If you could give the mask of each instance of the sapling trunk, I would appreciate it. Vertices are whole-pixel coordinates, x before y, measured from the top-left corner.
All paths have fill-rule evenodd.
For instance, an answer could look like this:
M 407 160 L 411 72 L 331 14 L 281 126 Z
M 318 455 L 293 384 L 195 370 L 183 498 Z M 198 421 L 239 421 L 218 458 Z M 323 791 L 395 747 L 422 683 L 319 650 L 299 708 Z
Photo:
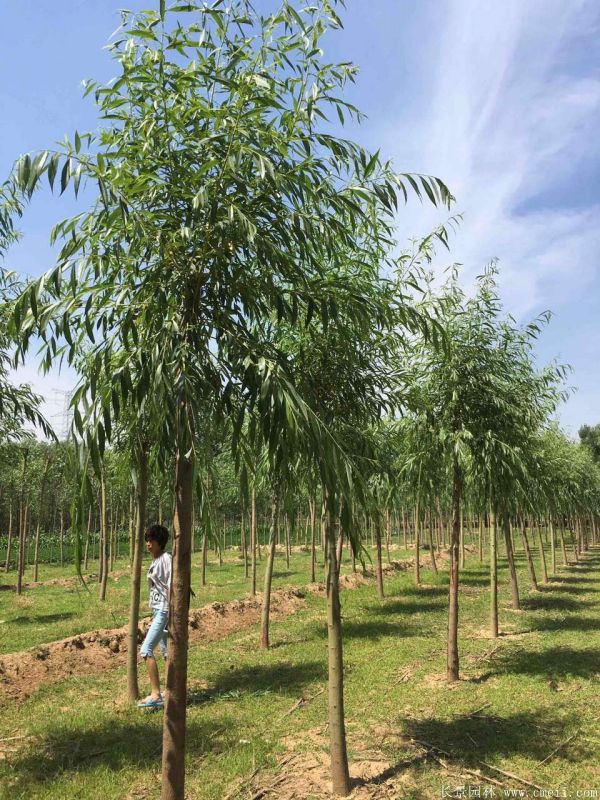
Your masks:
M 253 487 L 251 497 L 251 528 L 250 533 L 251 545 L 251 592 L 252 596 L 256 596 L 257 568 L 257 517 L 256 494 L 255 488 Z
M 543 582 L 548 584 L 548 577 L 545 554 L 544 545 L 542 537 L 541 527 L 537 523 L 536 527 L 541 565 Z
M 533 558 L 529 545 L 526 528 L 526 520 L 521 520 L 520 528 L 522 540 L 526 556 L 529 574 L 532 587 L 534 590 L 538 590 L 538 587 Z
M 419 507 L 418 502 L 414 511 L 414 525 L 415 547 L 415 571 L 414 573 L 416 586 L 420 585 L 420 530 Z
M 505 542 L 506 551 L 509 569 L 512 608 L 516 610 L 520 609 L 520 605 L 517 576 L 513 549 L 510 525 L 510 521 L 507 513 L 502 513 L 501 517 L 501 521 Z
M 335 795 L 344 796 L 350 794 L 350 783 L 347 754 L 344 712 L 343 677 L 343 647 L 341 613 L 339 594 L 339 579 L 336 561 L 336 544 L 332 509 L 329 507 L 326 522 L 326 538 L 328 553 L 327 592 L 328 667 L 328 709 L 332 787 Z
M 457 681 L 459 677 L 458 628 L 459 602 L 458 598 L 459 586 L 459 558 L 462 482 L 462 478 L 459 464 L 455 458 L 453 469 L 452 520 L 450 547 L 450 572 L 449 595 L 448 630 L 447 653 L 447 677 L 449 681 Z
M 131 573 L 131 585 L 127 664 L 128 696 L 131 701 L 137 700 L 139 696 L 137 661 L 138 628 L 139 622 L 141 579 L 148 486 L 148 457 L 146 451 L 140 450 L 136 455 L 137 479 L 135 489 L 135 532 L 133 546 L 133 557 Z
M 376 561 L 377 582 L 378 594 L 380 599 L 384 599 L 384 589 L 382 563 L 382 524 L 380 510 L 376 510 L 374 522 L 375 524 Z
M 428 527 L 429 544 L 432 568 L 434 574 L 437 574 L 438 572 L 435 555 L 435 550 L 433 532 L 433 516 L 430 510 L 429 514 Z
M 107 582 L 109 567 L 109 545 L 107 528 L 106 509 L 106 488 L 104 472 L 102 472 L 100 494 L 100 523 L 101 537 L 102 559 L 102 568 L 100 584 L 100 601 L 106 600 Z
M 12 541 L 13 531 L 13 512 L 12 495 L 9 501 L 9 514 L 8 531 L 7 548 L 5 568 L 5 572 L 8 572 L 10 567 L 10 561 Z
M 496 519 L 494 512 L 490 512 L 489 520 L 490 558 L 490 615 L 491 635 L 494 639 L 498 637 L 498 583 L 497 560 L 497 542 Z
M 191 583 L 191 548 L 193 492 L 193 463 L 181 450 L 177 453 L 176 464 L 174 532 L 173 539 L 172 560 L 173 568 L 168 621 L 168 652 L 166 682 L 166 699 L 164 712 L 162 758 L 162 800 L 183 800 L 185 779 L 186 712 L 187 696 L 188 624 Z
M 268 554 L 264 580 L 263 599 L 261 614 L 261 623 L 260 644 L 261 648 L 268 648 L 270 643 L 269 638 L 270 608 L 273 569 L 278 531 L 279 513 L 279 498 L 276 492 L 272 499 L 272 506 L 270 536 Z

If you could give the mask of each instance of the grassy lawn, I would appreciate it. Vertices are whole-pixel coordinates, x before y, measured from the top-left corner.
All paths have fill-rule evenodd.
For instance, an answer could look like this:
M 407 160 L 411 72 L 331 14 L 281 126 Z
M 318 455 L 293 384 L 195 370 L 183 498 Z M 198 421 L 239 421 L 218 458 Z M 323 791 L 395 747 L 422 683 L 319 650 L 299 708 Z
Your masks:
M 423 588 L 414 588 L 411 572 L 400 572 L 386 580 L 386 600 L 378 601 L 374 584 L 343 593 L 348 737 L 351 763 L 373 761 L 393 783 L 370 784 L 368 797 L 440 798 L 442 785 L 487 784 L 463 771 L 480 769 L 508 787 L 524 790 L 527 786 L 482 766 L 482 762 L 546 788 L 566 787 L 570 791 L 600 789 L 599 679 L 600 675 L 600 553 L 592 552 L 581 567 L 562 568 L 555 581 L 537 593 L 528 593 L 524 561 L 519 559 L 524 611 L 510 611 L 505 568 L 501 567 L 501 630 L 507 634 L 494 641 L 484 638 L 488 619 L 487 566 L 468 561 L 461 594 L 460 643 L 462 680 L 453 686 L 444 683 L 447 574 L 423 571 Z M 326 693 L 320 693 L 326 681 L 326 630 L 323 598 L 307 595 L 307 608 L 272 626 L 272 650 L 259 651 L 255 626 L 214 644 L 191 648 L 189 667 L 190 705 L 188 712 L 188 798 L 224 798 L 237 781 L 247 779 L 258 769 L 259 779 L 277 775 L 276 762 L 292 748 L 298 758 L 325 754 Z M 125 670 L 119 669 L 42 688 L 22 703 L 4 707 L 0 752 L 0 798 L 142 798 L 158 796 L 160 775 L 161 715 L 136 711 L 125 703 Z M 195 604 L 244 594 L 243 567 L 228 563 L 203 596 L 197 593 Z M 292 574 L 283 574 L 284 560 L 278 561 L 278 582 L 305 583 L 308 558 L 295 554 Z M 46 614 L 53 601 L 43 586 L 25 595 L 34 602 L 27 615 Z M 112 611 L 123 621 L 127 586 L 125 578 L 110 589 Z M 20 635 L 24 638 L 52 631 L 44 640 L 55 638 L 58 622 L 39 623 Z M 75 611 L 82 599 L 59 600 L 64 589 L 55 596 L 55 613 Z M 13 612 L 14 594 L 2 592 L 2 619 Z M 447 772 L 414 741 L 427 742 L 447 765 Z M 252 797 L 251 784 L 241 784 L 238 797 Z M 90 600 L 85 612 L 97 620 L 97 606 Z M 311 701 L 290 711 L 302 696 Z M 318 797 L 299 789 L 298 797 Z M 106 623 L 82 624 L 82 630 Z M 75 624 L 72 616 L 59 624 Z

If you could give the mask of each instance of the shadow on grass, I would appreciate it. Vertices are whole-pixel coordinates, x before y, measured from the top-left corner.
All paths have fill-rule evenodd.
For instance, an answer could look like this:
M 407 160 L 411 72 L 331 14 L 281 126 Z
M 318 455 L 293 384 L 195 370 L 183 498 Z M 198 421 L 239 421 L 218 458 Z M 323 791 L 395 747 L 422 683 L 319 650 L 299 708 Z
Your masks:
M 524 598 L 521 602 L 521 607 L 525 610 L 535 610 L 578 611 L 583 608 L 595 605 L 593 602 L 569 597 L 547 594 L 540 596 Z
M 108 719 L 100 724 L 86 723 L 85 728 L 56 725 L 35 740 L 35 746 L 28 751 L 10 758 L 11 792 L 21 797 L 28 788 L 42 785 L 50 785 L 57 777 L 71 774 L 80 776 L 101 766 L 116 773 L 133 766 L 145 771 L 151 766 L 160 770 L 162 746 L 162 713 L 140 711 L 139 720 L 121 721 L 115 718 Z M 187 720 L 187 752 L 196 756 L 211 752 L 219 752 L 234 745 L 239 735 L 234 716 L 227 716 L 210 723 Z
M 504 717 L 482 714 L 471 716 L 460 716 L 450 719 L 428 719 L 406 720 L 401 722 L 401 733 L 426 746 L 446 751 L 454 761 L 467 766 L 477 766 L 480 760 L 487 761 L 496 757 L 506 758 L 515 755 L 541 760 L 553 751 L 564 739 L 569 730 L 578 727 L 582 721 L 574 714 L 566 718 L 539 712 L 522 712 Z M 561 751 L 561 757 L 575 763 L 590 754 L 590 748 L 579 740 Z
M 9 622 L 21 625 L 27 624 L 44 623 L 42 624 L 57 622 L 69 619 L 75 616 L 75 612 L 63 612 L 59 613 L 41 615 L 20 616 L 13 619 Z
M 257 665 L 238 668 L 232 667 L 219 673 L 213 681 L 209 689 L 188 693 L 188 705 L 200 705 L 208 701 L 238 699 L 272 693 L 285 694 L 296 696 L 308 686 L 317 681 L 325 681 L 327 677 L 326 664 L 313 661 L 294 664 L 283 662 L 267 665 Z
M 534 675 L 545 675 L 549 677 L 589 677 L 600 672 L 600 649 L 578 649 L 567 647 L 555 647 L 544 650 L 536 651 L 521 649 L 497 654 L 494 660 L 494 667 L 497 673 L 510 673 Z
M 536 619 L 531 622 L 531 630 L 540 631 L 551 631 L 555 632 L 566 631 L 600 631 L 600 620 L 593 618 L 572 615 L 562 619 L 550 618 L 552 619 Z
M 445 605 L 441 597 L 439 601 L 433 599 L 429 601 L 425 600 L 419 601 L 386 600 L 380 606 L 367 606 L 365 610 L 370 614 L 387 616 L 397 614 L 403 615 L 408 614 L 435 612 L 444 611 Z M 444 598 L 447 593 L 445 589 L 443 593 Z

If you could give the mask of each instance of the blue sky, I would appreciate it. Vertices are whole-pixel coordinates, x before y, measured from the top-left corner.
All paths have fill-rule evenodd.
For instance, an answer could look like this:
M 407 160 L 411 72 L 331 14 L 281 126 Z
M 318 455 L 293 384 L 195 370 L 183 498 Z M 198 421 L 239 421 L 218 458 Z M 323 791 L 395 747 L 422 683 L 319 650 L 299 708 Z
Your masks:
M 445 180 L 457 198 L 456 208 L 465 218 L 453 241 L 452 253 L 439 263 L 461 262 L 466 286 L 492 257 L 500 260 L 502 293 L 508 310 L 522 322 L 550 307 L 555 314 L 538 347 L 540 363 L 555 358 L 574 367 L 571 383 L 579 388 L 560 412 L 563 425 L 574 435 L 582 422 L 600 422 L 600 49 L 600 4 L 591 0 L 348 0 L 343 30 L 326 37 L 326 58 L 353 61 L 361 67 L 357 84 L 349 88 L 348 98 L 367 114 L 368 120 L 350 134 L 393 159 L 399 170 L 432 173 Z M 81 100 L 81 79 L 108 80 L 117 71 L 103 46 L 119 22 L 117 2 L 106 0 L 5 0 L 0 3 L 0 119 L 0 174 L 6 175 L 17 155 L 46 146 L 67 134 L 96 127 L 92 99 Z M 25 240 L 9 253 L 6 266 L 37 275 L 52 263 L 47 237 L 52 224 L 76 209 L 72 199 L 38 195 L 22 225 Z M 38 376 L 34 358 L 19 373 L 48 398 L 47 412 L 59 423 L 64 400 L 55 390 L 68 390 L 74 381 L 70 374 Z M 426 233 L 444 217 L 414 200 L 399 216 L 399 236 L 402 241 Z M 157 0 L 131 0 L 126 6 L 135 10 L 157 5 Z M 259 8 L 274 5 L 268 0 L 258 0 Z

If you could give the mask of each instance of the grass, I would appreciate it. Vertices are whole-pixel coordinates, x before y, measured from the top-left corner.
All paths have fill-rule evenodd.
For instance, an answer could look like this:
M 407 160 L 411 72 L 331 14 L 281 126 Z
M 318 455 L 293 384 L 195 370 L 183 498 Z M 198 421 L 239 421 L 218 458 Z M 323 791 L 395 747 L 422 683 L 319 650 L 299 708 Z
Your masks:
M 460 777 L 461 769 L 480 769 L 482 761 L 548 788 L 564 787 L 571 791 L 599 789 L 598 693 L 600 669 L 600 553 L 594 551 L 581 566 L 562 568 L 553 583 L 529 594 L 524 560 L 518 559 L 524 610 L 511 611 L 505 565 L 500 570 L 501 637 L 494 642 L 480 636 L 488 621 L 487 566 L 468 561 L 461 594 L 460 645 L 462 680 L 451 687 L 438 678 L 445 672 L 445 651 L 447 574 L 422 571 L 423 588 L 415 588 L 410 571 L 386 579 L 386 599 L 379 602 L 374 584 L 343 593 L 347 723 L 351 763 L 373 757 L 391 764 L 390 772 L 402 779 L 402 797 L 439 798 L 442 785 L 465 782 L 443 774 L 435 760 L 417 758 L 409 737 L 427 742 L 449 753 L 450 770 Z M 255 769 L 269 770 L 285 750 L 284 737 L 294 737 L 298 751 L 320 749 L 327 741 L 319 737 L 327 718 L 326 693 L 318 695 L 326 680 L 326 635 L 324 599 L 308 595 L 306 609 L 272 626 L 272 650 L 259 651 L 255 626 L 214 644 L 192 647 L 189 660 L 188 759 L 187 797 L 206 800 L 224 797 L 236 779 L 247 778 Z M 2 737 L 23 736 L 7 744 L 5 757 L 0 756 L 0 797 L 100 799 L 157 797 L 160 777 L 161 714 L 142 714 L 125 703 L 125 670 L 115 670 L 42 688 L 21 704 L 2 708 Z M 210 572 L 221 585 L 208 587 L 206 597 L 196 596 L 197 605 L 217 597 L 224 600 L 245 588 L 236 563 Z M 282 575 L 282 558 L 277 563 L 278 580 L 296 584 L 306 580 L 308 560 L 305 554 L 294 554 L 292 575 Z M 37 587 L 26 594 L 35 601 L 35 614 L 48 614 L 46 587 Z M 293 714 L 287 713 L 301 696 L 315 698 Z M 524 787 L 491 771 L 487 773 L 516 788 Z M 48 631 L 72 619 L 39 624 Z M 13 593 L 3 592 L 4 616 Z M 546 758 L 576 732 L 575 738 Z M 111 587 L 113 597 L 122 589 Z

